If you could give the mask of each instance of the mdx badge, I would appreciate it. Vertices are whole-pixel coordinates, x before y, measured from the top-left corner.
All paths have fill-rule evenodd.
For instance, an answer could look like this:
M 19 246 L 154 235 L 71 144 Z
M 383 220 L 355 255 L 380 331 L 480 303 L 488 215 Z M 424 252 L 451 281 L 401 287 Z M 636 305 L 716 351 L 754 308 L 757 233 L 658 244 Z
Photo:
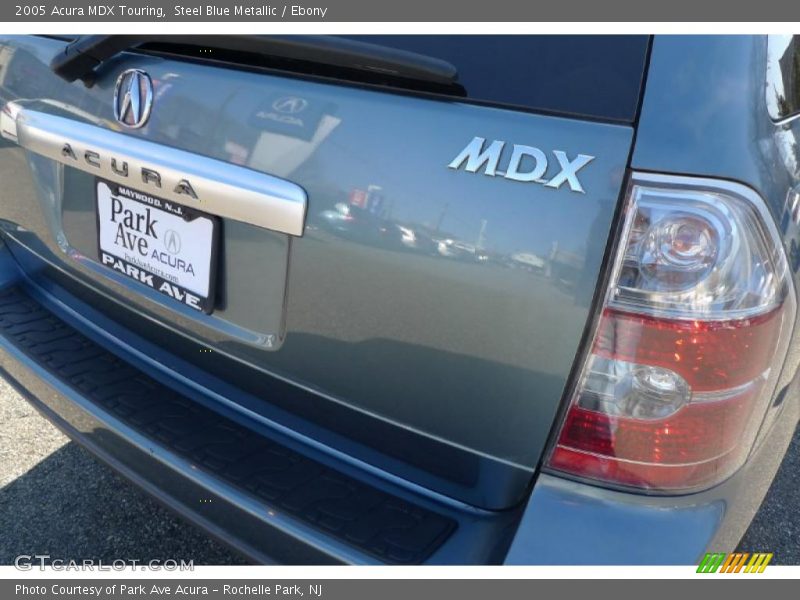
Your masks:
M 563 150 L 552 150 L 560 170 L 549 180 L 544 178 L 548 168 L 548 159 L 545 153 L 538 148 L 525 145 L 513 144 L 513 148 L 505 171 L 497 170 L 506 141 L 493 140 L 487 147 L 485 138 L 475 136 L 472 141 L 456 156 L 448 166 L 452 169 L 460 169 L 463 165 L 467 172 L 474 173 L 481 169 L 488 176 L 501 176 L 507 179 L 522 182 L 533 182 L 542 184 L 546 187 L 558 189 L 566 182 L 572 192 L 585 193 L 578 177 L 578 172 L 594 159 L 594 156 L 579 154 L 571 160 Z
M 151 79 L 146 72 L 136 69 L 129 69 L 120 74 L 117 80 L 114 93 L 114 112 L 116 120 L 122 125 L 129 128 L 142 128 L 147 122 L 152 108 L 153 98 L 153 87 Z

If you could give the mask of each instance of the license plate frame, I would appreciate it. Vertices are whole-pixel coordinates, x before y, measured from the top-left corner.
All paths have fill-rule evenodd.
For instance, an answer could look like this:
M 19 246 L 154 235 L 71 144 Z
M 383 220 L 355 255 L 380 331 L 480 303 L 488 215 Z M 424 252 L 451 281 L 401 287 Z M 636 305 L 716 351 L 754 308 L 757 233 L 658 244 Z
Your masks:
M 100 264 L 153 289 L 157 293 L 205 314 L 211 314 L 215 306 L 221 221 L 218 217 L 138 189 L 96 177 L 93 188 L 95 197 L 97 251 Z M 186 269 L 187 264 L 192 274 L 197 275 L 195 269 L 206 276 L 192 276 Z M 168 252 L 165 236 L 170 237 L 170 248 Z M 110 229 L 104 237 L 104 225 Z M 148 247 L 142 255 L 142 244 Z M 183 261 L 183 272 L 180 267 L 179 259 Z

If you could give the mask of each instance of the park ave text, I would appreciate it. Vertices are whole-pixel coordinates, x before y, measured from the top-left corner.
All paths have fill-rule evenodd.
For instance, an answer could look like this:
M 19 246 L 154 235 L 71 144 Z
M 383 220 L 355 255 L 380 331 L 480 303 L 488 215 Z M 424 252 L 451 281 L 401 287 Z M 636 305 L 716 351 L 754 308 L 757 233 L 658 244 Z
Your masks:
M 67 6 L 39 4 L 15 4 L 15 16 L 20 17 L 50 17 L 55 16 L 66 17 L 139 18 L 162 19 L 169 17 L 190 18 L 246 18 L 251 17 L 271 19 L 295 19 L 302 18 L 325 19 L 329 7 L 294 4 L 280 4 L 276 5 L 264 4 L 239 4 L 231 6 L 220 6 L 212 4 L 193 6 L 173 5 L 170 11 L 161 6 L 116 4 L 94 4 L 83 6 Z

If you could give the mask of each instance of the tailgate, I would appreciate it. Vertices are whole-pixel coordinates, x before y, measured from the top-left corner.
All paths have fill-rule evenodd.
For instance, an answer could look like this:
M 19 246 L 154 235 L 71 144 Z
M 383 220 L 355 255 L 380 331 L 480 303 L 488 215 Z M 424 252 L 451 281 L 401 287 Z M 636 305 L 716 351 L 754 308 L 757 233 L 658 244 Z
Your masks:
M 543 54 L 542 79 L 511 87 L 551 88 L 537 100 L 515 97 L 513 103 L 528 102 L 540 113 L 487 104 L 496 98 L 469 97 L 469 71 L 462 76 L 468 98 L 413 94 L 146 54 L 124 53 L 105 65 L 94 87 L 60 81 L 46 66 L 65 43 L 47 38 L 4 38 L 1 98 L 14 106 L 4 114 L 4 129 L 23 124 L 0 148 L 0 216 L 10 248 L 32 279 L 52 292 L 87 298 L 121 323 L 257 398 L 244 408 L 388 472 L 471 504 L 496 509 L 520 501 L 542 453 L 589 317 L 631 145 L 632 127 L 610 109 L 582 110 L 574 95 L 586 90 L 553 79 L 555 53 Z M 119 221 L 147 204 L 150 211 L 139 229 L 153 234 L 153 218 L 172 219 L 162 255 L 169 280 L 174 256 L 199 263 L 168 295 L 102 256 L 114 244 Z M 142 69 L 153 81 L 152 112 L 144 128 L 121 127 L 113 112 L 115 83 L 126 69 Z M 290 201 L 305 202 L 297 231 L 274 216 L 285 208 L 267 203 L 241 204 L 247 194 L 271 193 L 284 184 Z M 558 110 L 558 89 L 584 119 L 541 112 Z M 127 161 L 129 183 L 122 184 L 107 167 L 115 156 L 117 171 Z M 84 164 L 87 150 L 106 170 L 96 174 Z M 167 215 L 163 201 L 198 213 Z M 197 307 L 181 299 L 182 290 L 205 298 Z M 178 238 L 191 252 L 174 252 Z M 141 169 L 158 172 L 163 185 Z M 137 266 L 152 275 L 153 262 Z M 62 151 L 69 142 L 76 162 Z

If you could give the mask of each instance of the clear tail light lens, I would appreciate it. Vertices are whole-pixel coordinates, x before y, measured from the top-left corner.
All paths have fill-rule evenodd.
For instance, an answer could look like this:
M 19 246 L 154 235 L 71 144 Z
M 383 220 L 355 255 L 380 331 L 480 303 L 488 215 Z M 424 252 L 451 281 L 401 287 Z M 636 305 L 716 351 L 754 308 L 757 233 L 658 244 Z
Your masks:
M 747 187 L 730 182 L 670 176 L 637 174 L 633 176 L 625 202 L 625 223 L 597 327 L 560 430 L 545 464 L 552 470 L 611 484 L 667 492 L 683 492 L 708 487 L 728 477 L 745 462 L 764 416 L 786 354 L 789 334 L 794 322 L 796 300 L 779 235 L 762 199 Z

